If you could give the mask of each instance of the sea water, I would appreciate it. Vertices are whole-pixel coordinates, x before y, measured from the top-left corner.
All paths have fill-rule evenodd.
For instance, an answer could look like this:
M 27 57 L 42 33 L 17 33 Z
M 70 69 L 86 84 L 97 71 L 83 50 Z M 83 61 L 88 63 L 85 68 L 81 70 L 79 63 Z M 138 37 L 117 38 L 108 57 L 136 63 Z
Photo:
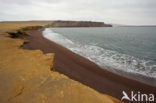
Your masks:
M 82 28 L 46 28 L 43 32 L 43 36 L 48 39 L 53 41 L 84 57 L 95 63 L 101 67 L 103 68 L 107 68 L 108 70 L 117 71 L 122 71 L 130 73 L 138 74 L 149 77 L 156 78 L 156 27 L 88 27 L 90 28 L 84 27 L 85 28 L 80 27 Z

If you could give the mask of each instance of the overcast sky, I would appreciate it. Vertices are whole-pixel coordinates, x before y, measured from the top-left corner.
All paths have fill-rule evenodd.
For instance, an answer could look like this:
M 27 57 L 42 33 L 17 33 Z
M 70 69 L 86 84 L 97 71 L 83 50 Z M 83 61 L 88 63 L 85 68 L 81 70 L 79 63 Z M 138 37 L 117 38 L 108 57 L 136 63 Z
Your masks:
M 107 23 L 122 24 L 143 25 L 156 25 L 156 0 L 0 0 L 0 20 L 52 20 L 77 20 L 98 21 L 102 21 Z

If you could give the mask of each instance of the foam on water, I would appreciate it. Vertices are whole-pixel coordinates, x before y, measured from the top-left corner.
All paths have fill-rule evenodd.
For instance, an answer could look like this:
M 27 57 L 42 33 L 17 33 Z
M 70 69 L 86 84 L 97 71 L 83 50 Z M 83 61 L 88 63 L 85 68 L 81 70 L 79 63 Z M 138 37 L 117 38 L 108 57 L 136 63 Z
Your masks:
M 156 65 L 151 64 L 152 61 L 141 60 L 132 56 L 131 56 L 124 54 L 119 53 L 115 51 L 107 50 L 103 48 L 97 46 L 96 44 L 88 45 L 81 44 L 80 42 L 74 42 L 72 41 L 60 34 L 54 32 L 50 29 L 48 28 L 43 31 L 43 36 L 48 39 L 57 43 L 69 49 L 75 53 L 76 53 L 86 58 L 102 67 L 106 68 L 107 66 L 108 70 L 110 68 L 115 71 L 116 70 L 122 70 L 122 71 L 134 73 L 139 74 L 150 77 L 155 78 L 156 78 Z

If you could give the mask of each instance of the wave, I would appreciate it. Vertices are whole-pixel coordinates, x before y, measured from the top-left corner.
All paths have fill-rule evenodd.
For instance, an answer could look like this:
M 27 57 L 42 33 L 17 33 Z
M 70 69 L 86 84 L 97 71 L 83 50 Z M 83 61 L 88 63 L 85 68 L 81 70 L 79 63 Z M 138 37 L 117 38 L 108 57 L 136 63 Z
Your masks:
M 122 70 L 122 71 L 134 73 L 143 75 L 149 77 L 156 78 L 156 65 L 154 65 L 153 66 L 152 61 L 141 60 L 132 56 L 131 56 L 124 54 L 119 53 L 115 51 L 108 50 L 98 46 L 96 44 L 86 45 L 85 45 L 80 42 L 74 42 L 70 40 L 62 35 L 54 32 L 51 29 L 47 28 L 43 31 L 43 36 L 48 39 L 61 45 L 67 48 L 75 53 L 76 53 L 86 58 L 100 66 L 100 67 L 105 68 L 111 69 L 115 71 L 118 70 Z

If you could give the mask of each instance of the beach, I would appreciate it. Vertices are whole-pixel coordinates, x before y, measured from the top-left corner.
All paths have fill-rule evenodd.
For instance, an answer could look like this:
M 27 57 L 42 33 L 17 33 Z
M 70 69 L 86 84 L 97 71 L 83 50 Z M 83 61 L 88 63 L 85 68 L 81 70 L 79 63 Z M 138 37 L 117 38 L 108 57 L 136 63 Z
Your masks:
M 121 103 L 121 101 L 109 95 L 101 93 L 81 83 L 70 78 L 69 77 L 54 70 L 55 54 L 53 53 L 45 53 L 41 50 L 31 50 L 25 49 L 23 48 L 24 44 L 29 43 L 30 43 L 30 41 L 19 38 L 28 35 L 26 36 L 32 37 L 30 35 L 26 33 L 26 31 L 31 30 L 38 31 L 36 32 L 41 32 L 41 29 L 51 23 L 36 21 L 34 22 L 26 22 L 22 23 L 17 22 L 11 23 L 0 23 L 0 50 L 1 48 L 0 55 L 0 102 L 3 103 L 49 103 L 53 102 L 58 103 Z
M 90 1 L 82 0 L 6 0 L 0 0 L 0 50 L 0 103 L 156 103 L 156 18 L 156 0 L 125 0 L 121 1 L 105 0 L 92 0 Z
M 29 42 L 24 44 L 22 47 L 22 48 L 27 49 L 34 50 L 38 49 L 43 51 L 45 53 L 55 53 L 55 61 L 53 69 L 52 67 L 51 69 L 58 72 L 63 74 L 74 80 L 75 80 L 96 90 L 102 93 L 105 93 L 112 96 L 117 98 L 120 100 L 122 97 L 123 96 L 122 91 L 124 91 L 128 94 L 130 95 L 131 91 L 133 91 L 136 93 L 140 92 L 143 94 L 148 94 L 152 93 L 156 95 L 156 87 L 139 82 L 135 80 L 129 79 L 120 75 L 118 75 L 116 74 L 106 70 L 107 69 L 102 69 L 94 63 L 81 56 L 78 55 L 63 47 L 62 46 L 55 43 L 46 39 L 42 36 L 42 31 L 45 29 L 41 29 L 37 30 L 29 30 L 25 32 L 30 35 L 28 36 L 20 36 L 20 38 L 27 40 L 29 40 Z M 137 78 L 137 77 L 138 76 L 134 77 Z M 139 75 L 138 78 L 139 80 Z

